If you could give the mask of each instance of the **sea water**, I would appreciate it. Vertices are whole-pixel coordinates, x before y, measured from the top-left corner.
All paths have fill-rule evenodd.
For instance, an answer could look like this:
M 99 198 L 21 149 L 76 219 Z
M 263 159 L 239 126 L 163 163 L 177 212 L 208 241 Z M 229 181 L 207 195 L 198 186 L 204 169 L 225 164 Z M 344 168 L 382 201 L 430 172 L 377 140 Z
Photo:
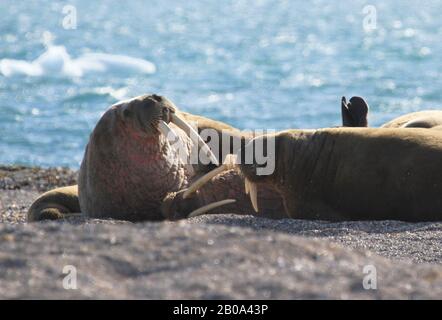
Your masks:
M 376 126 L 398 115 L 417 110 L 442 107 L 442 3 L 438 1 L 361 1 L 329 1 L 323 0 L 301 1 L 250 0 L 220 1 L 137 0 L 117 1 L 32 1 L 0 0 L 0 164 L 16 164 L 79 167 L 90 132 L 107 107 L 119 100 L 147 93 L 158 93 L 168 97 L 183 110 L 221 120 L 242 129 L 267 128 L 275 129 L 328 127 L 340 125 L 340 97 L 358 95 L 365 97 L 371 108 L 370 124 Z

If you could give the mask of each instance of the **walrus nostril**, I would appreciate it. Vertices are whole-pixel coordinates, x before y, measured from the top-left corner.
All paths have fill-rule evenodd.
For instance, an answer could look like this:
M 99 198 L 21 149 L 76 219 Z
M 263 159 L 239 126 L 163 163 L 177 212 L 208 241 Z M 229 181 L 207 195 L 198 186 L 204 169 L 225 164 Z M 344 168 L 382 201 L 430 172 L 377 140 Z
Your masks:
M 124 117 L 130 117 L 132 114 L 131 110 L 130 110 L 126 108 L 127 109 L 124 109 L 123 113 Z
M 163 100 L 162 96 L 161 96 L 154 94 L 153 93 L 152 97 L 155 101 L 160 102 L 164 101 Z
M 143 107 L 150 108 L 154 107 L 157 102 L 149 98 L 150 99 L 147 99 L 143 100 L 143 104 L 142 105 Z

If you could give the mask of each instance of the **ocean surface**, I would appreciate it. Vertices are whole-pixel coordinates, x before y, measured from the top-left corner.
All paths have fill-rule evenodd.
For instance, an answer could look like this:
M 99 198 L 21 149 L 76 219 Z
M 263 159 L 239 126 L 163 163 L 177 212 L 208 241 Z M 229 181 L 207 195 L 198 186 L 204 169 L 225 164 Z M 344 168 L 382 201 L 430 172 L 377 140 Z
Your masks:
M 358 95 L 365 97 L 371 108 L 370 125 L 376 126 L 398 115 L 417 110 L 442 107 L 442 3 L 438 1 L 328 1 L 324 0 L 302 1 L 242 0 L 226 1 L 131 0 L 123 1 L 34 1 L 0 0 L 0 164 L 17 164 L 79 167 L 90 132 L 107 107 L 119 100 L 146 93 L 158 93 L 168 97 L 183 110 L 215 118 L 243 129 L 264 128 L 280 129 L 328 127 L 340 125 L 340 97 Z

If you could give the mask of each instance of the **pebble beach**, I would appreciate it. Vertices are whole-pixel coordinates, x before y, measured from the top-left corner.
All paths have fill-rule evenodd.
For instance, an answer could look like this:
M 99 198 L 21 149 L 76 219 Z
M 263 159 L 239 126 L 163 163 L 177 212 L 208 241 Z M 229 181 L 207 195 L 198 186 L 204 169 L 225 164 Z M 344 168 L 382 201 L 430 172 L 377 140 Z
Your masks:
M 94 299 L 98 298 L 139 299 L 440 299 L 442 295 L 442 223 L 407 223 L 396 221 L 376 221 L 335 223 L 287 219 L 276 220 L 228 214 L 220 215 L 207 215 L 177 222 L 133 223 L 121 221 L 89 219 L 80 217 L 54 222 L 26 223 L 26 212 L 33 200 L 41 193 L 52 188 L 76 183 L 76 171 L 63 168 L 44 169 L 18 166 L 0 166 L 0 298 L 39 299 Z M 67 266 L 74 266 L 78 277 L 76 289 L 67 289 L 62 285 Z M 376 270 L 376 288 L 364 288 L 364 279 L 367 266 Z

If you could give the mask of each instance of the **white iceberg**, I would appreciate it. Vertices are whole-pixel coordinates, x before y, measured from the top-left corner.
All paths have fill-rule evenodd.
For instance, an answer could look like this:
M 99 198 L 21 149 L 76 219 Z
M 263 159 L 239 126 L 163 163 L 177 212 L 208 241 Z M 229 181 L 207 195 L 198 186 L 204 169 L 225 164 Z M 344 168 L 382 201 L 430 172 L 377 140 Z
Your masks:
M 122 55 L 117 55 L 102 53 L 86 53 L 73 60 L 64 46 L 48 45 L 46 51 L 33 61 L 29 62 L 24 60 L 6 59 L 0 60 L 0 73 L 6 77 L 17 76 L 52 76 L 81 77 L 93 73 L 104 73 L 108 72 L 129 73 L 150 74 L 155 73 L 156 69 L 155 65 L 151 62 L 143 59 Z

